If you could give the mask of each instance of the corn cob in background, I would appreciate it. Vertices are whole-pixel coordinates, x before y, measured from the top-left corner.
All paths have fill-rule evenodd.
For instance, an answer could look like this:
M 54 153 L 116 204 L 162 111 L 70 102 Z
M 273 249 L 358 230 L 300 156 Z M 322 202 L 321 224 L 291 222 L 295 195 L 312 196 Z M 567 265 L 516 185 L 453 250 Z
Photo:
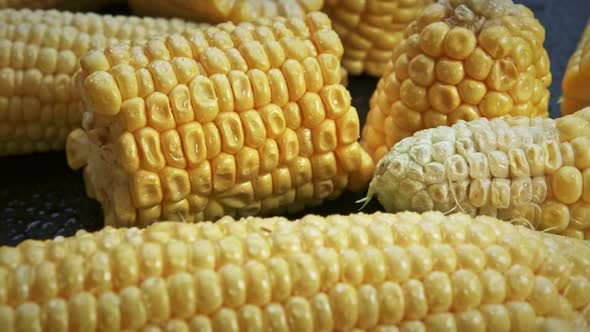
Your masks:
M 293 223 L 281 218 L 250 218 L 236 222 L 227 216 L 215 223 L 190 224 L 174 222 L 156 223 L 145 229 L 116 229 L 108 227 L 96 233 L 78 232 L 75 237 L 43 242 L 27 241 L 16 247 L 0 248 L 0 273 L 2 280 L 0 298 L 0 326 L 10 331 L 269 331 L 346 331 L 354 328 L 372 331 L 549 331 L 558 332 L 587 331 L 590 323 L 590 248 L 578 240 L 547 235 L 487 217 L 472 218 L 459 214 L 448 216 L 430 212 L 422 215 L 409 213 L 319 217 L 310 215 Z
M 123 0 L 0 0 L 0 9 L 10 8 L 17 9 L 22 9 L 26 8 L 33 9 L 55 9 L 72 11 L 93 10 L 100 9 L 109 4 L 123 2 Z
M 562 90 L 563 94 L 560 105 L 561 115 L 565 115 L 570 114 L 583 108 L 590 105 L 590 19 L 583 32 L 577 48 L 569 60 L 567 66 L 562 83 Z
M 441 127 L 420 131 L 396 144 L 393 148 L 378 164 L 369 192 L 375 193 L 386 210 L 390 212 L 408 210 L 419 211 L 436 210 L 446 212 L 452 211 L 488 215 L 509 221 L 525 221 L 537 229 L 583 239 L 590 239 L 590 132 L 590 107 L 559 119 L 519 117 L 490 120 L 483 118 L 468 122 L 461 121 L 450 127 Z
M 70 133 L 66 147 L 69 165 L 75 169 L 83 168 L 87 193 L 102 203 L 106 225 L 145 225 L 161 219 L 193 221 L 214 220 L 225 215 L 237 216 L 294 212 L 336 197 L 346 189 L 357 190 L 365 189 L 375 168 L 373 162 L 357 141 L 360 133 L 358 115 L 346 88 L 340 84 L 340 62 L 342 45 L 327 16 L 319 11 L 307 15 L 305 19 L 268 18 L 238 25 L 228 22 L 206 29 L 150 39 L 145 46 L 117 45 L 103 50 L 90 52 L 81 59 L 82 70 L 78 76 L 85 108 L 83 128 Z
M 78 91 L 73 82 L 74 73 L 80 68 L 79 58 L 89 50 L 95 48 L 101 48 L 127 40 L 139 41 L 157 34 L 179 32 L 187 28 L 195 28 L 199 25 L 182 21 L 177 19 L 173 20 L 75 13 L 52 10 L 19 10 L 7 9 L 0 11 L 0 155 L 13 155 L 64 149 L 67 134 L 73 129 L 81 126 L 82 106 Z
M 433 2 L 433 0 L 395 0 L 391 1 L 377 0 L 327 0 L 323 10 L 328 14 L 332 21 L 335 30 L 341 38 L 344 48 L 342 63 L 350 75 L 358 75 L 364 73 L 377 77 L 381 76 L 387 64 L 391 59 L 394 48 L 402 40 L 404 32 L 409 23 L 413 21 L 422 9 Z
M 293 18 L 304 18 L 307 13 L 320 10 L 324 4 L 324 0 L 234 0 L 230 1 L 220 0 L 170 0 L 166 1 L 152 0 L 127 0 L 133 12 L 139 15 L 160 16 L 176 17 L 200 21 L 206 21 L 212 23 L 221 23 L 229 21 L 237 23 L 252 21 L 258 18 L 267 17 L 271 18 L 278 16 Z
M 414 22 L 409 25 L 402 40 L 396 49 L 370 100 L 370 108 L 362 134 L 361 143 L 377 162 L 395 143 L 421 129 L 453 124 L 459 120 L 471 120 L 481 117 L 491 118 L 509 115 L 534 116 L 548 117 L 549 87 L 552 79 L 547 52 L 544 48 L 545 30 L 530 10 L 521 5 L 515 5 L 509 0 L 442 0 L 425 8 Z

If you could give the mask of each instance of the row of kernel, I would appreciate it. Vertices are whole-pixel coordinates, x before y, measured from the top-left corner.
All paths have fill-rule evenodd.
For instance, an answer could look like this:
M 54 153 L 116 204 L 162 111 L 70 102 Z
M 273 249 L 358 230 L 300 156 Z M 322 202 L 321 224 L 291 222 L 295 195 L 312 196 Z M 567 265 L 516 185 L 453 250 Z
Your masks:
M 259 160 L 257 151 L 252 149 L 245 154 L 238 154 L 237 158 L 224 152 L 210 161 L 203 161 L 195 167 L 187 170 L 170 166 L 163 167 L 158 173 L 140 168 L 132 173 L 131 192 L 137 207 L 148 207 L 158 204 L 163 200 L 175 202 L 185 198 L 191 192 L 204 196 L 209 196 L 212 192 L 227 196 L 232 192 L 244 194 L 249 191 L 254 190 L 257 198 L 262 198 L 275 194 L 282 194 L 291 188 L 300 186 L 312 181 L 327 180 L 337 176 L 338 160 L 332 152 L 316 155 L 310 158 L 300 157 L 295 158 L 291 163 L 281 167 L 277 164 L 270 165 L 268 159 Z M 241 189 L 240 184 L 249 181 L 253 181 L 254 187 L 249 189 L 245 187 Z M 123 167 L 130 169 L 128 157 L 123 155 L 122 159 Z
M 184 31 L 188 28 L 199 26 L 199 24 L 192 23 L 177 19 L 169 19 L 146 17 L 137 17 L 102 15 L 92 13 L 84 14 L 66 11 L 48 10 L 34 10 L 24 9 L 18 10 L 8 9 L 0 10 L 0 21 L 9 24 L 29 23 L 38 24 L 43 24 L 53 26 L 66 26 L 74 28 L 78 31 L 90 34 L 102 34 L 111 37 L 115 37 L 123 39 L 134 39 L 145 36 L 147 30 L 153 30 L 160 31 L 164 33 L 175 33 Z
M 35 97 L 14 97 L 8 98 L 4 97 L 0 97 L 0 121 L 5 122 L 0 125 L 10 123 L 14 127 L 10 130 L 19 131 L 18 127 L 37 124 L 47 127 L 55 126 L 62 127 L 69 125 L 77 125 L 80 121 L 82 110 L 79 102 L 66 103 L 59 103 L 41 106 L 40 101 Z

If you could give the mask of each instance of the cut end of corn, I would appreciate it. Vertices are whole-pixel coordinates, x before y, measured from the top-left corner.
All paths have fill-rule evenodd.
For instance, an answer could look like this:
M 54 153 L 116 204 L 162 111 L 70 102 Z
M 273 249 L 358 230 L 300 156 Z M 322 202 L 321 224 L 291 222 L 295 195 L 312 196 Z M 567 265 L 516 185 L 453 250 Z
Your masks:
M 80 67 L 79 63 L 80 57 L 91 49 L 104 47 L 132 39 L 137 43 L 154 35 L 179 32 L 191 28 L 198 28 L 204 25 L 189 23 L 176 19 L 172 20 L 63 12 L 55 10 L 21 10 L 7 9 L 0 11 L 1 28 L 0 33 L 0 155 L 12 155 L 55 150 L 63 150 L 68 133 L 81 125 L 83 109 L 74 76 Z
M 206 1 L 192 0 L 170 0 L 166 1 L 154 0 L 129 0 L 128 2 L 132 10 L 139 15 L 178 17 L 192 20 L 203 21 L 214 23 L 220 23 L 229 21 L 236 23 L 255 21 L 259 18 L 271 18 L 279 16 L 293 18 L 299 18 L 303 19 L 307 13 L 320 10 L 324 4 L 324 0 L 210 0 Z
M 393 50 L 402 39 L 405 29 L 418 15 L 422 9 L 433 2 L 433 0 L 394 0 L 390 1 L 374 0 L 361 1 L 357 0 L 342 0 L 338 1 L 326 1 L 323 11 L 327 13 L 331 19 L 335 30 L 339 35 L 344 46 L 344 54 L 342 60 L 342 64 L 351 75 L 358 75 L 365 73 L 377 77 L 381 76 L 388 62 L 391 58 Z
M 494 216 L 506 221 L 524 222 L 539 230 L 590 240 L 590 124 L 590 107 L 571 115 L 557 119 L 520 117 L 489 119 L 483 118 L 468 122 L 461 121 L 450 127 L 445 126 L 420 131 L 396 144 L 378 163 L 369 191 L 378 197 L 385 210 L 391 212 L 409 210 L 421 212 L 431 210 Z
M 358 191 L 366 188 L 374 169 L 374 163 L 358 142 L 360 132 L 358 115 L 351 103 L 351 95 L 341 83 L 342 45 L 326 14 L 315 12 L 307 15 L 305 19 L 287 18 L 264 19 L 238 25 L 228 22 L 210 28 L 149 39 L 142 47 L 122 44 L 89 53 L 81 59 L 82 70 L 77 77 L 85 109 L 83 121 L 85 131 L 75 131 L 70 136 L 67 149 L 70 167 L 84 167 L 86 189 L 102 203 L 107 225 L 145 225 L 161 219 L 190 221 L 213 220 L 223 216 L 267 215 L 298 211 L 336 197 L 346 190 Z
M 311 215 L 293 222 L 280 218 L 248 218 L 237 221 L 227 217 L 212 223 L 187 224 L 176 222 L 160 222 L 144 229 L 107 227 L 96 233 L 78 232 L 74 237 L 45 241 L 26 241 L 15 247 L 0 247 L 0 326 L 9 331 L 78 331 L 85 330 L 132 331 L 267 331 L 335 331 L 352 330 L 389 331 L 534 331 L 567 332 L 585 330 L 590 323 L 590 248 L 578 240 L 547 235 L 484 216 L 472 218 L 464 214 L 445 215 L 436 212 L 420 213 L 332 215 L 327 218 Z
M 589 20 L 582 34 L 576 50 L 572 55 L 568 62 L 564 77 L 562 83 L 562 88 L 563 96 L 560 104 L 561 114 L 566 115 L 573 113 L 587 106 L 590 106 L 590 20 Z
M 544 47 L 545 31 L 541 24 L 524 6 L 512 4 L 508 1 L 500 1 L 501 14 L 487 14 L 488 5 L 478 4 L 497 3 L 494 1 L 449 1 L 432 4 L 424 9 L 405 31 L 404 38 L 396 48 L 370 100 L 370 108 L 362 134 L 361 143 L 377 162 L 397 142 L 419 130 L 454 124 L 460 120 L 468 121 L 482 117 L 491 118 L 506 116 L 548 116 L 549 88 L 552 79 L 548 56 Z

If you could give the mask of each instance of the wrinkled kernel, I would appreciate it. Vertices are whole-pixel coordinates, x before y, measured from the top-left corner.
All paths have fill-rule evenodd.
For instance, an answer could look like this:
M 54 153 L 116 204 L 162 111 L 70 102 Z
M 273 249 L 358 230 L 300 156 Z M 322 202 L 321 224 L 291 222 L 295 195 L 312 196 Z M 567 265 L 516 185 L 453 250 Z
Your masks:
M 437 61 L 435 69 L 437 81 L 452 85 L 456 85 L 463 80 L 465 74 L 463 65 L 461 61 L 453 60 L 442 58 Z
M 436 22 L 430 24 L 424 28 L 420 34 L 420 46 L 424 53 L 430 56 L 434 57 L 438 57 L 442 55 L 444 50 L 444 41 L 446 36 L 450 29 L 446 23 L 442 22 Z
M 455 86 L 449 85 L 445 85 L 438 83 L 436 83 L 430 87 L 428 91 L 428 99 L 433 108 L 440 112 L 447 114 L 451 112 L 459 106 L 461 102 L 461 99 L 457 90 Z
M 465 59 L 464 64 L 465 68 L 465 72 L 471 77 L 477 80 L 484 80 L 488 75 L 491 69 L 493 64 L 493 60 L 485 51 L 478 47 Z
M 512 110 L 513 106 L 513 101 L 509 94 L 502 92 L 492 91 L 488 91 L 482 101 L 481 100 L 480 109 L 483 115 L 489 118 L 499 117 L 508 114 Z
M 511 89 L 515 85 L 517 81 L 519 76 L 519 72 L 515 65 L 512 61 L 505 59 L 501 59 L 496 61 L 495 61 L 491 68 L 490 72 L 486 80 L 487 85 L 493 89 L 497 91 L 506 91 Z
M 412 80 L 408 79 L 403 81 L 400 87 L 400 97 L 401 101 L 410 108 L 417 111 L 424 111 L 429 108 L 428 101 L 431 100 L 426 98 L 427 94 L 427 90 L 423 87 L 415 84 Z
M 487 88 L 485 84 L 481 82 L 475 80 L 469 79 L 464 79 L 458 86 L 458 90 L 463 101 L 470 104 L 474 105 L 478 105 L 481 101 L 487 92 Z
M 434 73 L 435 63 L 433 59 L 426 55 L 421 54 L 410 60 L 408 72 L 410 78 L 416 83 L 425 87 L 429 86 L 433 83 L 435 78 Z M 395 76 L 391 75 L 391 78 L 395 79 Z
M 468 29 L 461 27 L 454 27 L 447 33 L 444 44 L 444 50 L 446 55 L 454 59 L 461 60 L 466 59 L 474 50 L 476 46 L 477 41 L 473 32 Z

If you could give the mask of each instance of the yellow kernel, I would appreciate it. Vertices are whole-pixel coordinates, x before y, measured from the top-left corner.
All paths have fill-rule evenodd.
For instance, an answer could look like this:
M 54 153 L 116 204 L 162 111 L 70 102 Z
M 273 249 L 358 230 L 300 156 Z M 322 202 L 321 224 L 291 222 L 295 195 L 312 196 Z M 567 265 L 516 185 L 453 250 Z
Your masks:
M 170 167 L 165 167 L 160 173 L 163 194 L 165 200 L 175 202 L 185 198 L 190 192 L 189 174 L 185 171 L 187 170 Z
M 171 65 L 168 61 L 156 60 L 148 65 L 147 68 L 151 73 L 154 80 L 156 90 L 165 93 L 167 93 L 174 87 L 178 84 L 174 71 Z
M 222 192 L 230 189 L 234 186 L 236 178 L 236 164 L 234 156 L 226 153 L 221 153 L 211 161 L 212 176 L 213 184 L 213 190 L 216 192 Z
M 196 76 L 189 84 L 189 88 L 191 95 L 191 102 L 195 115 L 195 119 L 201 123 L 213 121 L 217 115 L 219 111 L 218 99 L 217 99 L 214 87 L 212 83 L 207 77 L 201 76 Z
M 173 68 L 178 81 L 181 84 L 187 84 L 198 75 L 202 73 L 201 72 L 197 63 L 194 59 L 186 57 L 176 57 L 170 61 Z
M 184 154 L 180 137 L 176 130 L 169 130 L 161 134 L 162 151 L 168 165 L 178 168 L 186 168 L 186 161 L 184 157 Z
M 302 65 L 298 62 L 292 59 L 287 59 L 283 64 L 281 70 L 284 76 L 287 86 L 291 102 L 292 101 L 299 100 L 306 90 L 304 71 Z
M 435 63 L 433 59 L 426 55 L 421 54 L 413 58 L 410 62 L 408 70 L 409 78 L 414 82 L 420 85 L 425 87 L 429 86 L 433 83 L 435 78 L 434 73 Z M 396 80 L 394 75 L 389 75 L 390 79 Z
M 200 55 L 200 62 L 208 74 L 211 75 L 219 73 L 220 74 L 227 74 L 231 70 L 231 66 L 229 61 L 224 52 L 218 48 L 214 47 L 209 47 L 203 51 Z
M 420 46 L 424 53 L 430 56 L 434 57 L 438 57 L 442 55 L 444 50 L 444 44 L 445 38 L 450 29 L 446 23 L 442 22 L 436 22 L 430 24 L 424 28 L 420 34 Z
M 279 162 L 282 164 L 287 164 L 291 162 L 299 153 L 299 146 L 297 136 L 295 132 L 291 129 L 287 128 L 281 136 L 277 138 L 277 143 L 280 157 Z
M 446 55 L 454 59 L 461 60 L 466 59 L 474 50 L 476 46 L 477 42 L 475 35 L 472 31 L 466 28 L 460 27 L 454 27 L 447 33 L 444 44 L 444 50 Z
M 160 138 L 157 131 L 150 127 L 146 127 L 139 130 L 135 133 L 135 138 L 139 148 L 142 164 L 147 170 L 158 171 L 164 167 L 166 162 L 161 150 Z
M 111 69 L 111 73 L 115 79 L 120 90 L 121 96 L 123 100 L 124 100 L 138 96 L 138 87 L 136 78 L 135 73 L 135 69 L 129 65 L 125 64 L 120 64 L 115 66 Z
M 590 154 L 587 148 L 590 143 L 590 137 L 586 136 L 582 136 L 580 137 L 576 137 L 572 139 L 570 143 L 574 153 L 574 157 L 575 163 L 576 168 L 583 169 L 590 167 Z M 564 133 L 560 136 L 565 136 L 566 132 L 561 130 L 564 127 L 558 126 L 558 130 Z M 561 124 L 563 122 L 557 122 L 557 124 Z
M 312 57 L 310 57 L 304 60 L 303 59 L 303 63 L 306 84 L 308 91 L 313 92 L 318 92 L 324 85 L 322 73 L 319 63 L 317 59 Z
M 190 91 L 186 85 L 178 85 L 170 91 L 169 96 L 170 105 L 171 107 L 175 122 L 179 125 L 189 122 L 194 121 L 194 115 L 192 107 L 190 100 Z
M 150 94 L 155 91 L 155 87 L 151 73 L 145 68 L 141 68 L 136 71 L 136 78 L 138 85 L 138 92 L 140 97 L 144 98 Z
M 410 59 L 409 58 L 406 54 L 403 54 L 397 58 L 395 62 L 394 72 L 398 81 L 402 81 L 406 80 L 409 76 L 409 63 Z
M 248 77 L 251 83 L 252 88 L 253 92 L 254 103 L 254 107 L 258 108 L 268 104 L 271 102 L 271 97 L 270 84 L 266 75 L 263 71 L 257 69 L 253 69 L 248 72 Z
M 458 89 L 462 99 L 465 102 L 474 105 L 478 105 L 481 101 L 487 92 L 487 88 L 485 84 L 481 82 L 475 80 L 469 79 L 465 79 L 458 85 Z
M 336 121 L 336 130 L 338 137 L 338 142 L 341 144 L 351 144 L 357 141 L 358 139 L 360 128 L 358 113 L 356 109 L 352 108 L 346 113 L 338 119 Z
M 194 274 L 195 286 L 195 292 L 197 295 L 197 304 L 199 311 L 206 315 L 214 312 L 219 308 L 220 308 L 223 302 L 222 290 L 220 276 L 216 271 L 209 269 L 197 269 Z
M 510 326 L 516 330 L 521 330 L 534 329 L 535 323 L 536 314 L 534 310 L 531 305 L 527 302 L 518 302 L 509 302 L 506 306 L 510 314 L 511 322 Z
M 336 175 L 337 169 L 336 159 L 333 153 L 329 152 L 327 153 L 317 154 L 310 158 L 313 171 L 316 179 L 321 180 L 329 179 Z
M 554 173 L 552 177 L 552 183 L 553 195 L 560 201 L 565 204 L 572 204 L 579 200 L 582 195 L 583 186 L 582 185 L 582 175 L 576 167 L 570 166 L 563 166 Z
M 207 154 L 204 132 L 200 124 L 195 122 L 191 122 L 178 127 L 178 132 L 181 138 L 183 146 L 184 156 L 188 162 L 189 167 L 194 167 L 206 158 Z
M 407 80 L 403 81 L 400 87 L 400 97 L 401 101 L 411 109 L 417 111 L 425 111 L 430 107 L 429 103 L 429 98 L 427 98 L 427 91 L 424 87 L 417 85 L 410 79 L 405 79 Z
M 151 323 L 161 323 L 170 319 L 170 301 L 166 287 L 166 281 L 160 278 L 152 277 L 153 278 L 148 278 L 142 282 L 140 287 L 142 294 L 143 300 L 145 303 L 146 313 Z
M 478 47 L 466 58 L 464 62 L 465 72 L 471 77 L 477 80 L 484 80 L 488 75 L 491 69 L 494 62 L 493 60 L 485 51 Z
M 509 94 L 505 92 L 488 91 L 482 101 L 480 105 L 480 109 L 483 115 L 489 118 L 499 117 L 508 114 L 512 110 L 513 106 L 513 101 Z
M 351 105 L 351 95 L 345 87 L 340 85 L 323 86 L 319 94 L 324 104 L 327 117 L 333 119 L 337 118 L 348 111 Z
M 508 54 L 511 42 L 511 36 L 509 31 L 504 27 L 500 25 L 491 25 L 481 31 L 478 37 L 478 42 L 481 47 L 489 54 L 496 59 L 500 59 L 506 57 Z
M 249 79 L 246 73 L 236 70 L 232 70 L 228 75 L 229 80 L 231 84 L 233 92 L 233 96 L 235 100 L 235 106 L 237 112 L 252 109 L 254 106 L 254 98 L 251 84 Z
M 265 106 L 259 110 L 260 115 L 265 125 L 266 129 L 267 137 L 274 139 L 281 135 L 284 131 L 286 127 L 286 121 L 282 110 L 278 106 L 273 104 L 268 104 L 270 105 Z
M 220 112 L 234 112 L 235 110 L 234 93 L 232 89 L 228 75 L 219 74 L 215 74 L 208 77 L 213 85 L 217 99 L 218 104 Z
M 492 304 L 482 306 L 481 311 L 486 323 L 486 330 L 495 331 L 510 331 L 511 325 L 509 312 L 504 304 Z
M 135 171 L 139 168 L 139 155 L 137 146 L 134 138 L 131 133 L 128 132 L 119 137 L 117 141 L 118 148 L 120 161 L 122 166 L 127 172 L 131 173 Z
M 463 104 L 458 107 L 451 113 L 449 115 L 449 124 L 455 124 L 458 120 L 470 121 L 474 120 L 480 117 L 479 111 L 478 107 L 471 105 L 467 104 Z
M 293 102 L 289 102 L 283 109 L 283 114 L 285 118 L 286 124 L 287 127 L 292 129 L 294 130 L 300 127 L 301 125 L 301 114 L 299 106 L 295 103 Z
M 258 149 L 259 153 L 262 157 L 260 167 L 261 172 L 269 172 L 273 170 L 277 167 L 280 157 L 278 147 L 276 141 L 271 139 L 267 139 L 263 145 Z
M 135 287 L 126 287 L 120 291 L 121 324 L 121 327 L 125 329 L 136 329 L 145 324 L 147 317 L 145 307 L 143 303 L 140 290 Z
M 258 69 L 262 71 L 267 71 L 270 67 L 270 62 L 268 57 L 261 43 L 253 40 L 242 43 L 239 48 L 241 53 L 244 57 L 250 68 Z
M 271 99 L 272 103 L 278 105 L 280 108 L 289 102 L 289 93 L 287 85 L 285 78 L 279 69 L 273 67 L 268 73 L 269 80 L 271 91 Z
M 168 97 L 164 94 L 160 92 L 155 92 L 146 97 L 146 106 L 148 121 L 151 127 L 159 131 L 164 131 L 175 127 L 175 123 L 174 118 L 171 111 L 169 102 Z
M 248 147 L 243 147 L 236 155 L 236 160 L 238 172 L 237 175 L 237 182 L 249 181 L 256 177 L 259 171 L 259 166 L 260 164 L 258 151 L 252 148 Z
M 244 134 L 242 130 L 242 126 L 239 115 L 233 112 L 223 112 L 218 115 L 215 122 L 220 132 L 221 141 L 221 145 L 222 151 L 230 154 L 234 154 L 241 149 L 244 143 Z
M 303 126 L 307 128 L 312 128 L 316 126 L 326 118 L 326 112 L 324 106 L 321 99 L 319 95 L 315 93 L 306 93 L 300 98 L 299 104 L 301 109 L 302 121 Z
M 240 117 L 244 126 L 244 130 L 245 144 L 251 147 L 257 148 L 265 142 L 267 134 L 265 124 L 260 116 L 259 112 L 252 110 L 240 114 Z
M 410 279 L 403 284 L 406 311 L 405 312 L 405 318 L 408 320 L 419 320 L 425 317 L 428 311 L 427 302 L 425 294 L 423 285 L 421 281 L 416 279 Z
M 335 324 L 338 329 L 347 329 L 351 328 L 355 325 L 358 318 L 358 314 L 359 310 L 358 306 L 359 304 L 356 290 L 351 285 L 344 283 L 339 283 L 330 291 L 329 296 L 331 300 Z
M 474 272 L 460 269 L 452 274 L 451 279 L 454 296 L 453 307 L 457 310 L 468 310 L 477 307 L 481 303 L 483 292 L 481 284 L 478 277 Z
M 440 272 L 433 272 L 427 275 L 424 280 L 424 288 L 428 303 L 429 311 L 434 312 L 443 312 L 448 311 L 452 303 L 452 296 L 453 296 L 450 279 L 444 272 Z
M 122 97 L 115 80 L 110 74 L 102 71 L 97 71 L 88 76 L 84 81 L 85 96 L 85 100 L 88 106 L 95 112 L 99 114 L 110 115 L 114 115 L 119 112 L 122 101 Z
M 494 62 L 492 66 L 488 76 L 486 80 L 487 85 L 493 89 L 499 91 L 506 91 L 511 89 L 516 83 L 518 79 L 519 75 L 518 70 L 513 62 L 509 60 L 505 59 L 501 59 Z
M 323 80 L 325 85 L 340 84 L 341 80 L 341 73 L 340 69 L 341 67 L 339 59 L 336 55 L 327 53 L 323 53 L 318 56 L 318 60 L 322 73 Z
M 204 134 L 207 154 L 207 158 L 210 159 L 216 156 L 220 153 L 221 149 L 221 140 L 219 131 L 217 127 L 214 123 L 209 122 L 202 126 Z
M 438 111 L 447 114 L 451 112 L 456 109 L 460 105 L 461 101 L 459 94 L 456 87 L 451 85 L 445 85 L 438 83 L 436 83 L 430 87 L 428 91 L 428 99 L 433 108 Z
M 461 61 L 447 59 L 448 58 L 442 58 L 437 61 L 435 69 L 436 78 L 439 82 L 448 84 L 452 85 L 456 85 L 463 80 L 465 75 L 463 65 Z

